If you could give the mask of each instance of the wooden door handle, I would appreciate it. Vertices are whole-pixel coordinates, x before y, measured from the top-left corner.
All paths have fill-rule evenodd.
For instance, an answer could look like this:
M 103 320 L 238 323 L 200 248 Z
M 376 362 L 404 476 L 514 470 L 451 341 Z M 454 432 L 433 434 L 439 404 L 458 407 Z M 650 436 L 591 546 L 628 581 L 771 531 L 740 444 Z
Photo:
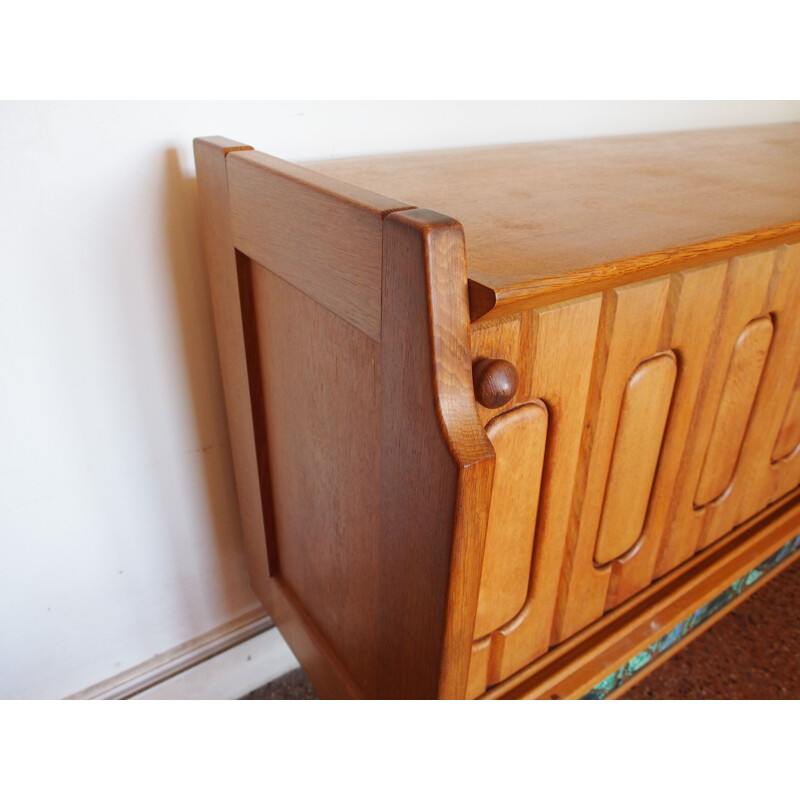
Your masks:
M 513 364 L 503 359 L 483 359 L 476 362 L 473 367 L 473 383 L 476 398 L 480 404 L 487 408 L 493 409 L 502 407 L 513 398 L 518 388 L 519 380 L 517 371 Z

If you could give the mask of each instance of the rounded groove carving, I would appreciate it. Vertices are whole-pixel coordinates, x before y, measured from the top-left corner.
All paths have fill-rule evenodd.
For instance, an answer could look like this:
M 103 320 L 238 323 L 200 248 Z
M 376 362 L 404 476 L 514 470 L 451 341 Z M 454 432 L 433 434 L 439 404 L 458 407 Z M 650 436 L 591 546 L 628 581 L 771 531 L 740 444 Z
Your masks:
M 494 631 L 517 615 L 524 606 L 528 597 L 533 552 L 549 420 L 547 407 L 540 400 L 521 405 L 494 418 L 487 426 L 486 431 L 497 456 L 490 504 L 474 634 L 476 640 Z
M 632 552 L 642 535 L 666 428 L 677 374 L 677 361 L 674 353 L 669 351 L 654 356 L 640 363 L 633 372 L 624 391 L 595 548 L 595 567 L 601 567 Z
M 503 359 L 483 359 L 476 362 L 473 367 L 473 382 L 476 399 L 483 406 L 490 409 L 497 409 L 508 403 L 515 396 L 519 383 L 519 379 L 517 371 L 513 364 Z
M 800 448 L 800 379 L 793 388 L 773 450 L 771 458 L 773 464 L 783 460 L 788 460 L 794 456 Z
M 753 319 L 744 329 L 737 340 L 732 353 L 726 379 L 722 391 L 695 497 L 695 507 L 699 509 L 722 498 L 733 480 L 766 360 L 773 336 L 773 324 L 770 315 Z

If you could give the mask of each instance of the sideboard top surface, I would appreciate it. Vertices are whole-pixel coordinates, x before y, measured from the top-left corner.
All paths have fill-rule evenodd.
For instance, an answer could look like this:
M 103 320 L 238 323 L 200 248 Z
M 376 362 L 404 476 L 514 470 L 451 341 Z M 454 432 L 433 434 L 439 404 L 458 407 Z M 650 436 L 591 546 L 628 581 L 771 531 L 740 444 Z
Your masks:
M 751 249 L 763 242 L 800 237 L 800 123 L 510 145 L 342 159 L 304 164 L 311 169 L 392 198 L 404 204 L 428 208 L 457 219 L 464 226 L 473 318 L 494 309 L 496 315 L 522 301 L 560 299 L 612 284 L 634 271 L 655 274 L 679 263 L 725 257 L 737 248 Z

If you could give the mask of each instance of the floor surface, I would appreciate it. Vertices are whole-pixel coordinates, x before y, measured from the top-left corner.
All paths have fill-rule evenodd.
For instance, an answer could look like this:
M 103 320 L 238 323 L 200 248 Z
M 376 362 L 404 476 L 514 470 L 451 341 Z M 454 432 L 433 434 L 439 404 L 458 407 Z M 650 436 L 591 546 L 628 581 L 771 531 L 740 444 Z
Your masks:
M 629 690 L 622 699 L 652 700 L 663 699 L 800 699 L 800 558 L 709 629 Z M 318 699 L 316 692 L 301 670 L 297 670 L 241 698 L 255 700 Z

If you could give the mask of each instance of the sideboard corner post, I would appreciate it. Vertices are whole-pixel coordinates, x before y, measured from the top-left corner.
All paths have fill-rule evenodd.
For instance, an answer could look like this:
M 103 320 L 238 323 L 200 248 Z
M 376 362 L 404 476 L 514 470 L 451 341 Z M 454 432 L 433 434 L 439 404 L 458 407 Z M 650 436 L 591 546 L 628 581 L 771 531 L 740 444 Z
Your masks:
M 229 153 L 254 149 L 224 137 L 214 136 L 194 139 L 194 148 L 205 257 L 210 286 L 236 483 L 248 568 L 253 589 L 264 604 L 269 605 L 269 578 L 266 537 L 266 522 L 263 510 L 246 354 L 246 350 L 237 262 L 232 229 L 226 160 Z
M 378 628 L 379 648 L 386 665 L 382 672 L 382 696 L 465 698 L 495 454 L 476 413 L 469 343 L 469 313 L 464 237 L 461 225 L 453 219 L 423 208 L 393 212 L 384 219 L 381 346 L 381 534 L 380 581 L 383 594 Z M 390 665 L 403 663 L 402 671 Z

